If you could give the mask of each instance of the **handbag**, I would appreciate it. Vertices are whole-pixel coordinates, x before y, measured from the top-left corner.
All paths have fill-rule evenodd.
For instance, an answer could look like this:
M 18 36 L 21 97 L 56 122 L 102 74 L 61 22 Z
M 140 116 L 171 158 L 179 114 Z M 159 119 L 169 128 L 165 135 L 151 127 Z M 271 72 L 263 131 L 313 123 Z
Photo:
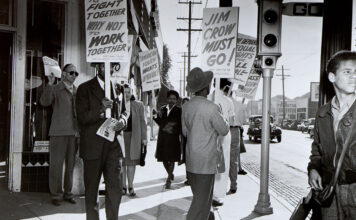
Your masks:
M 147 145 L 142 144 L 141 146 L 140 159 L 140 166 L 145 166 L 145 159 L 147 152 Z
M 333 177 L 329 184 L 322 190 L 317 190 L 313 189 L 309 192 L 307 197 L 302 198 L 302 199 L 299 203 L 291 216 L 290 220 L 305 220 L 308 215 L 311 209 L 316 210 L 320 210 L 321 208 L 325 208 L 330 207 L 333 201 L 335 194 L 335 189 L 338 179 L 344 158 L 350 142 L 352 130 L 355 129 L 355 121 L 351 127 L 347 137 L 343 148 Z

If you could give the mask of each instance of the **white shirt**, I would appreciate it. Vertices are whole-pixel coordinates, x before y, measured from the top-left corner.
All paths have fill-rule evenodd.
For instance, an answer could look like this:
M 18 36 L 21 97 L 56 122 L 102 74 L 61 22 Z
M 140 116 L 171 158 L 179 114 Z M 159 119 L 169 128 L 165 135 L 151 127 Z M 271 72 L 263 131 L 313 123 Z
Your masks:
M 105 86 L 105 82 L 102 80 L 97 76 L 97 79 L 101 88 L 104 90 Z
M 235 112 L 234 116 L 234 121 L 232 125 L 233 126 L 242 126 L 245 121 L 246 121 L 247 115 L 246 109 L 244 105 L 236 100 L 236 99 L 230 97 L 230 100 L 232 100 L 234 108 L 234 112 Z
M 234 117 L 235 116 L 234 107 L 232 100 L 231 100 L 221 92 L 220 92 L 216 94 L 215 99 L 215 103 L 220 106 L 222 113 L 223 117 L 231 124 Z
M 174 104 L 170 110 L 168 103 L 166 106 L 167 112 L 167 117 L 168 117 L 170 112 L 175 106 Z

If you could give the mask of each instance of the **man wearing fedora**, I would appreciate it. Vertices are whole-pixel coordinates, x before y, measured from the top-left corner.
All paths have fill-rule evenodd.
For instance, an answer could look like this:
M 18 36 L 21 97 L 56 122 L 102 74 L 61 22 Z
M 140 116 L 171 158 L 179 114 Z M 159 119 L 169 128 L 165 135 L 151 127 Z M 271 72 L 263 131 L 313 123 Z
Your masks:
M 187 137 L 186 156 L 186 163 L 187 175 L 193 195 L 193 199 L 187 215 L 187 220 L 207 220 L 209 217 L 213 219 L 213 214 L 210 214 L 214 184 L 215 174 L 217 171 L 217 165 L 218 147 L 217 140 L 218 136 L 225 136 L 229 131 L 229 123 L 223 118 L 220 107 L 206 98 L 209 93 L 213 75 L 212 71 L 204 71 L 199 68 L 194 68 L 189 73 L 187 79 L 187 91 L 195 95 L 190 101 L 183 105 L 182 110 L 182 131 L 184 136 Z
M 73 173 L 75 161 L 75 156 L 78 148 L 77 143 L 77 139 L 79 136 L 77 125 L 77 118 L 75 108 L 75 104 L 76 88 L 73 84 L 78 75 L 76 68 L 73 64 L 67 64 L 63 67 L 62 74 L 62 81 L 54 86 L 55 76 L 52 74 L 48 76 L 48 84 L 45 88 L 40 100 L 40 104 L 43 106 L 52 106 L 53 111 L 49 133 L 50 139 L 50 145 L 49 149 L 50 153 L 49 180 L 49 187 L 53 205 L 59 206 L 62 198 L 66 201 L 75 204 L 76 202 L 74 199 L 72 192 L 73 180 Z M 63 193 L 62 179 L 63 173 L 63 162 L 65 161 L 64 196 Z

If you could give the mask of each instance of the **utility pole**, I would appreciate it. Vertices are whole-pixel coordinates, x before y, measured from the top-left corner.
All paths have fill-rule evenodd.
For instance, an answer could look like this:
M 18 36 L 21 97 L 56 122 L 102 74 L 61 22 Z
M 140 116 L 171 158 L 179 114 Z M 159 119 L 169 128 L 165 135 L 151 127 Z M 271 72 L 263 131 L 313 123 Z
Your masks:
M 284 73 L 284 69 L 285 71 L 283 64 L 282 67 L 282 74 L 280 74 L 282 75 L 278 74 L 275 76 L 280 76 L 282 77 L 281 81 L 282 79 L 282 90 L 283 104 L 282 102 L 283 106 L 283 117 L 282 124 L 283 126 L 283 122 L 285 119 L 286 114 L 285 109 L 286 109 L 285 106 L 285 87 L 284 85 L 285 77 L 290 77 L 290 75 L 285 75 Z
M 189 52 L 188 54 L 185 52 L 184 51 L 182 56 L 184 59 L 184 69 L 183 73 L 184 71 L 183 78 L 183 96 L 185 96 L 185 92 L 186 78 L 186 59 L 188 56 L 188 61 L 189 59 L 190 58 L 194 58 L 198 56 L 196 55 L 190 55 L 189 57 Z M 189 71 L 189 69 L 187 73 L 188 75 Z
M 181 17 L 176 19 L 181 20 L 188 20 L 188 29 L 186 29 L 178 28 L 177 31 L 188 31 L 188 43 L 187 48 L 188 46 L 188 55 L 187 53 L 188 61 L 188 73 L 190 72 L 191 64 L 191 32 L 194 31 L 202 31 L 202 29 L 192 29 L 191 26 L 191 21 L 194 20 L 202 20 L 202 18 L 192 18 L 191 12 L 192 10 L 192 4 L 202 4 L 202 2 L 194 2 L 190 1 L 182 2 L 180 1 L 177 3 L 182 4 L 188 4 L 189 6 L 188 18 L 183 18 Z

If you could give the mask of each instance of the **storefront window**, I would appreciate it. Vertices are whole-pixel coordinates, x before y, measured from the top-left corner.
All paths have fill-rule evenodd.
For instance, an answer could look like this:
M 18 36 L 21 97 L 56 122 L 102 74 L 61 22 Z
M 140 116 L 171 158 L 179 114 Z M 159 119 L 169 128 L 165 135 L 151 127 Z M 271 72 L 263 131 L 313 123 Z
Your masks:
M 25 105 L 26 111 L 24 135 L 24 152 L 32 152 L 35 146 L 45 146 L 49 139 L 48 133 L 51 120 L 52 108 L 41 106 L 40 99 L 42 92 L 47 83 L 47 79 L 44 72 L 44 65 L 42 59 L 43 55 L 49 57 L 58 61 L 59 65 L 63 65 L 62 60 L 65 24 L 64 9 L 65 9 L 64 4 L 41 0 L 28 0 L 27 17 L 27 37 L 26 60 L 26 76 L 25 89 L 26 101 Z
M 13 0 L 0 0 L 0 24 L 5 25 L 12 25 L 12 18 L 13 4 Z

